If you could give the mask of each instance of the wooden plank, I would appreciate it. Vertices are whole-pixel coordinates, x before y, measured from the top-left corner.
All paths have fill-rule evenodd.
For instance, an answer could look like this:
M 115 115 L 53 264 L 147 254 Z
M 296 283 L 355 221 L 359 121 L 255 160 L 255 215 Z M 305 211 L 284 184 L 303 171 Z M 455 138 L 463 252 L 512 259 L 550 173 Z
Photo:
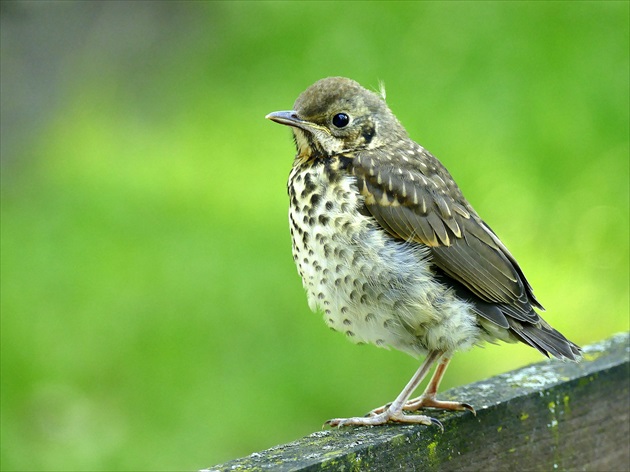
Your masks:
M 319 431 L 301 439 L 203 470 L 209 471 L 262 470 L 287 471 L 335 470 L 386 470 L 459 471 L 493 470 L 536 471 L 573 470 L 630 471 L 630 337 L 626 332 L 584 348 L 584 360 L 578 364 L 552 360 L 533 365 L 479 382 L 444 392 L 439 398 L 467 401 L 477 408 L 477 417 L 468 412 L 431 412 L 445 427 L 444 434 L 434 427 L 395 424 L 375 427 L 353 427 Z

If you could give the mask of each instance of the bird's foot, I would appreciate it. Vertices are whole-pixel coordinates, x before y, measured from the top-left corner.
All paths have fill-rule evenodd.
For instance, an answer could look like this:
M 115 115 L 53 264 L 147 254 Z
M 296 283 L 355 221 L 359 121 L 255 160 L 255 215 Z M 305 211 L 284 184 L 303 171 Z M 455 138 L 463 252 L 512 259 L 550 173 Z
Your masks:
M 448 410 L 459 411 L 467 410 L 471 412 L 476 416 L 476 411 L 471 405 L 466 403 L 453 401 L 445 401 L 437 400 L 434 396 L 420 395 L 422 396 L 410 400 L 404 405 L 403 409 L 407 411 L 416 411 L 422 408 L 431 408 Z
M 460 411 L 467 410 L 472 412 L 476 417 L 476 412 L 472 406 L 466 403 L 451 401 L 443 401 L 437 400 L 434 396 L 422 395 L 421 396 L 407 401 L 402 408 L 405 411 L 414 412 L 422 408 L 431 408 L 449 410 Z M 367 417 L 373 417 L 381 415 L 390 407 L 391 403 L 390 403 L 373 410 L 368 413 Z
M 390 422 L 413 424 L 436 425 L 443 431 L 444 429 L 440 421 L 430 417 L 422 415 L 410 414 L 404 414 L 402 410 L 394 411 L 387 407 L 385 410 L 378 414 L 363 417 L 337 418 L 329 420 L 324 424 L 334 427 L 339 427 L 351 425 L 363 425 L 370 426 L 381 425 Z

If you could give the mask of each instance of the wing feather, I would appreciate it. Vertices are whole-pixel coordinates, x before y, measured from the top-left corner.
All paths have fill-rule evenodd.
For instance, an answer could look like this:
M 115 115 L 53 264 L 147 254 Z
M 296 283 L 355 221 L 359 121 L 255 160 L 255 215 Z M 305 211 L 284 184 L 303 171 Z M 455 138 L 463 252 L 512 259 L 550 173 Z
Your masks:
M 398 239 L 417 242 L 429 246 L 434 264 L 447 275 L 460 283 L 483 302 L 500 304 L 502 312 L 519 321 L 536 322 L 540 319 L 531 306 L 540 306 L 516 261 L 494 233 L 479 217 L 463 196 L 448 172 L 431 154 L 419 148 L 415 155 L 400 161 L 400 165 L 394 169 L 391 161 L 380 150 L 364 151 L 353 160 L 353 170 L 367 210 L 387 232 Z M 493 311 L 494 315 L 488 316 L 504 328 L 505 320 Z M 408 150 L 399 150 L 409 156 Z

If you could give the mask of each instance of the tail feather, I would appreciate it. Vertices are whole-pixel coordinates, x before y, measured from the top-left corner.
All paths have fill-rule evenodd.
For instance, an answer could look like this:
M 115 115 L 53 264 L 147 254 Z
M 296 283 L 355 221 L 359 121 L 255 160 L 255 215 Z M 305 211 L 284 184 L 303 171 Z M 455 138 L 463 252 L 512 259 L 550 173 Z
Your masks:
M 576 361 L 581 357 L 581 348 L 567 339 L 559 332 L 542 320 L 539 325 L 529 324 L 524 324 L 511 322 L 510 330 L 521 341 L 535 348 L 547 356 L 550 354 L 559 359 L 566 359 Z

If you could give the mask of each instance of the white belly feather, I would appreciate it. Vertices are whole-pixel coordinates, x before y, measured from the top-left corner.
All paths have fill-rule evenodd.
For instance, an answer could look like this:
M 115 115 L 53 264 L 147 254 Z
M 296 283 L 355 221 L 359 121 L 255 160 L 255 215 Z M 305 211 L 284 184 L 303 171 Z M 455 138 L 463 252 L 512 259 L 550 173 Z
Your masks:
M 444 286 L 435 281 L 430 271 L 428 250 L 417 244 L 410 244 L 394 239 L 381 229 L 374 219 L 357 211 L 362 203 L 353 177 L 342 177 L 341 187 L 326 185 L 323 166 L 311 167 L 306 171 L 297 166 L 291 172 L 289 182 L 294 196 L 289 211 L 294 257 L 306 291 L 311 309 L 323 311 L 325 321 L 331 328 L 343 332 L 354 342 L 372 343 L 378 346 L 395 348 L 415 356 L 437 349 L 449 352 L 468 348 L 480 339 L 481 334 L 475 317 L 467 303 L 457 298 Z

